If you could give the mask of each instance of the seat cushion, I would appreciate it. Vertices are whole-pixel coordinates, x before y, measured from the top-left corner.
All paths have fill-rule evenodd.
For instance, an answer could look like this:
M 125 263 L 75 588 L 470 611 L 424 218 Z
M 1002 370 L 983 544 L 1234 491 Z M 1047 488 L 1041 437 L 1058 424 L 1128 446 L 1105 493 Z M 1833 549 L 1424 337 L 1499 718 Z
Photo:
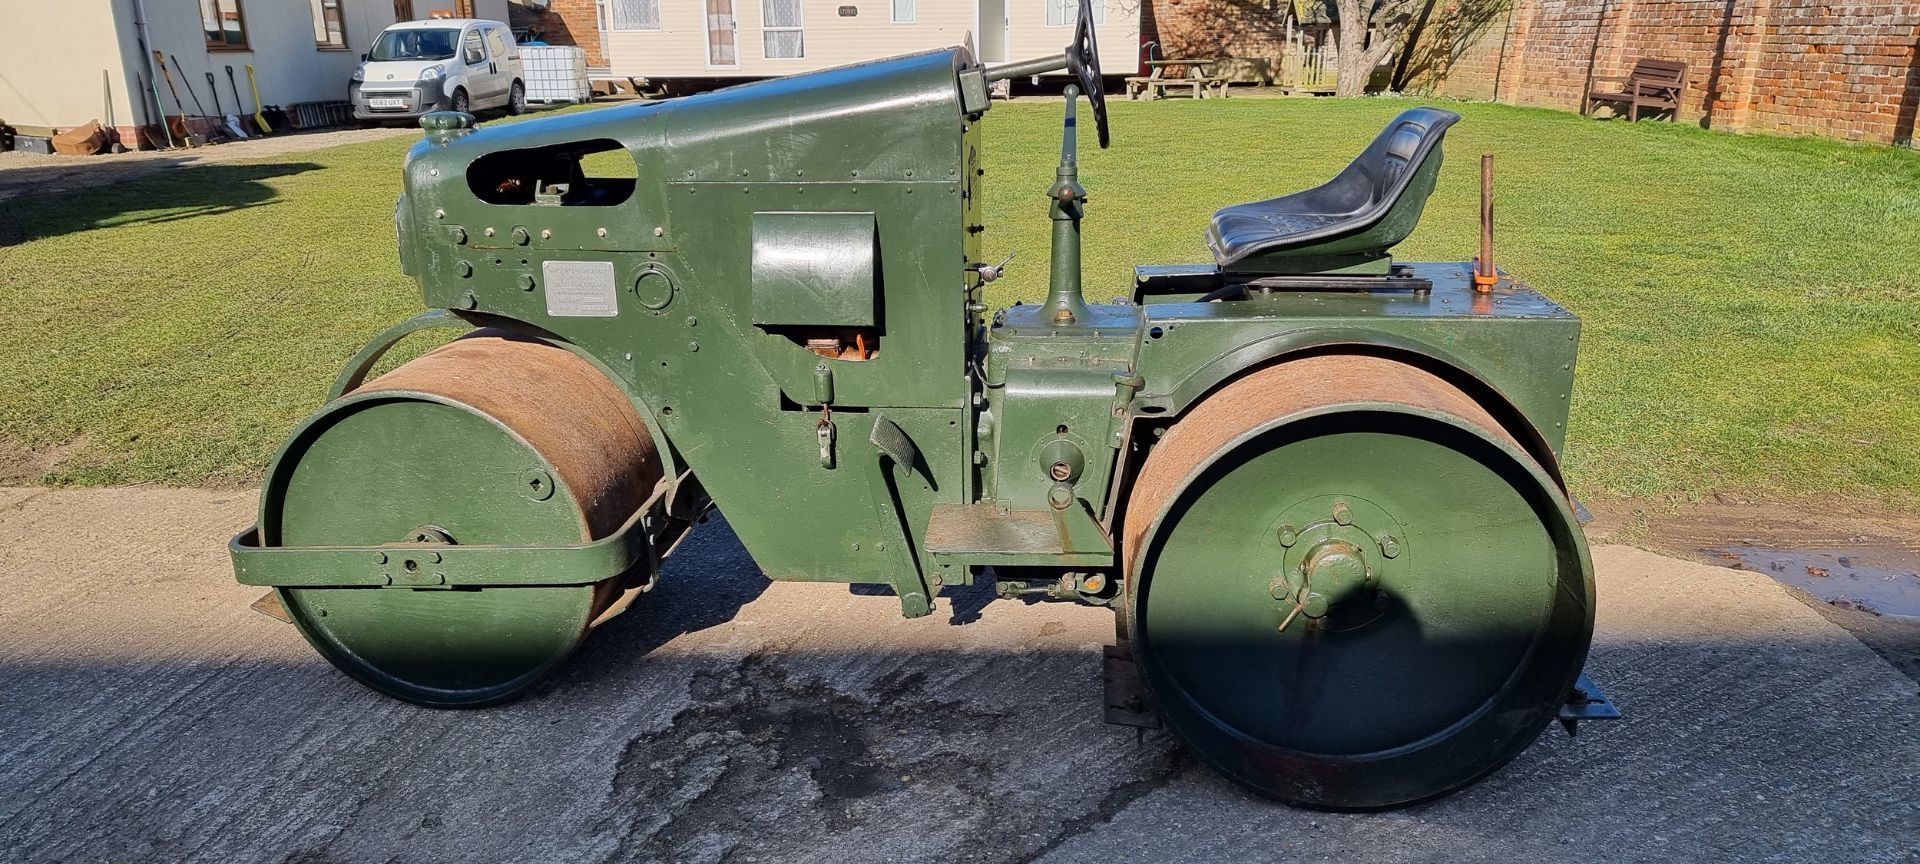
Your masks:
M 1225 268 L 1247 257 L 1285 252 L 1311 253 L 1312 247 L 1365 232 L 1383 218 L 1406 191 L 1426 160 L 1437 154 L 1446 130 L 1460 119 L 1457 113 L 1431 108 L 1417 108 L 1404 112 L 1392 121 L 1361 154 L 1327 184 L 1290 195 L 1224 208 L 1213 215 L 1207 239 L 1218 263 Z

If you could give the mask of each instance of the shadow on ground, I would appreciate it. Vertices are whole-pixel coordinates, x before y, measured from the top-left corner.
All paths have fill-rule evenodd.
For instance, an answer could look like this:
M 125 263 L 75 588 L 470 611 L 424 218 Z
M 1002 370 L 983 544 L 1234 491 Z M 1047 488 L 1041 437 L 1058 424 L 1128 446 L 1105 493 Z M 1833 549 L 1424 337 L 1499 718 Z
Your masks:
M 157 224 L 263 206 L 275 202 L 278 193 L 264 181 L 298 174 L 323 167 L 312 162 L 292 162 L 174 166 L 181 160 L 149 159 L 137 164 L 142 168 L 137 182 L 66 191 L 34 192 L 0 200 L 0 247 L 97 228 Z M 76 170 L 63 164 L 9 169 L 0 178 L 6 186 L 31 188 Z

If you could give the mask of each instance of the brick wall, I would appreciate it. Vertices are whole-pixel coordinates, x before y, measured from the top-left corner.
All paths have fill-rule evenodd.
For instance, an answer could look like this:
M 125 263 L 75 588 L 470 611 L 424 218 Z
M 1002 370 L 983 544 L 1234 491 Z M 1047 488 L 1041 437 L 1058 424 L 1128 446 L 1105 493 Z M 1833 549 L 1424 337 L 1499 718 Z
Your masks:
M 1266 59 L 1272 68 L 1278 69 L 1285 51 L 1286 37 L 1283 13 L 1289 0 L 1148 0 L 1142 3 L 1142 30 L 1147 39 L 1159 42 L 1161 57 L 1180 58 L 1203 57 L 1241 57 Z
M 584 49 L 588 66 L 605 68 L 607 64 L 602 43 L 595 0 L 552 0 L 546 10 L 538 13 L 537 26 L 542 33 L 541 39 L 553 45 L 577 45 Z
M 1716 129 L 1817 135 L 1873 143 L 1911 145 L 1920 101 L 1920 0 L 1435 0 L 1396 77 L 1405 90 L 1578 111 L 1586 92 L 1627 74 L 1637 58 L 1650 57 L 1686 62 L 1689 78 L 1678 119 Z M 1149 0 L 1142 23 L 1170 56 L 1264 56 L 1278 68 L 1285 41 L 1279 0 Z
M 1448 4 L 1415 44 L 1406 78 L 1408 90 L 1577 110 L 1590 80 L 1624 76 L 1640 56 L 1687 62 L 1688 84 L 1679 119 L 1716 129 L 1814 135 L 1887 144 L 1911 144 L 1920 94 L 1920 0 L 1512 0 L 1511 7 L 1475 7 L 1470 0 L 1440 0 Z

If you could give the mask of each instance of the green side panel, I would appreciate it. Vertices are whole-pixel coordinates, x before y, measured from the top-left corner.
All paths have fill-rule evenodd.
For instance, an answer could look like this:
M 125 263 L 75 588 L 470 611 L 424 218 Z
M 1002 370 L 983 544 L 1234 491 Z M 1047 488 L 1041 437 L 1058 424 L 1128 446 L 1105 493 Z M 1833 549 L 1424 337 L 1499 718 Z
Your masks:
M 1156 302 L 1144 307 L 1146 319 L 1140 343 L 1139 372 L 1147 380 L 1132 410 L 1142 416 L 1171 416 L 1240 371 L 1290 353 L 1338 345 L 1365 346 L 1434 358 L 1479 380 L 1509 401 L 1531 424 L 1555 455 L 1563 448 L 1581 323 L 1574 315 L 1524 283 L 1506 280 L 1488 294 L 1472 289 L 1470 262 L 1422 262 L 1409 265 L 1416 277 L 1432 280 L 1433 291 L 1323 292 L 1278 292 L 1264 299 L 1223 302 Z
M 924 463 L 896 485 L 916 536 L 936 502 L 959 502 L 969 493 L 971 442 L 967 349 L 980 323 L 961 309 L 979 282 L 964 266 L 978 257 L 978 193 L 979 127 L 962 109 L 956 75 L 972 58 L 955 48 L 751 84 L 663 102 L 629 105 L 427 137 L 409 155 L 404 219 L 417 228 L 406 253 L 430 307 L 468 309 L 526 323 L 588 351 L 635 395 L 768 574 L 777 578 L 890 582 L 899 549 L 876 549 L 899 526 L 884 524 L 865 469 L 879 457 L 867 440 L 880 409 L 910 437 Z M 861 322 L 878 336 L 867 361 L 822 360 L 796 334 L 757 327 L 756 213 L 857 214 L 864 220 L 871 285 L 862 304 L 858 277 L 836 260 L 836 285 L 813 301 L 797 299 L 780 313 L 802 316 L 795 327 Z M 468 170 L 486 154 L 606 140 L 616 142 L 639 179 L 628 194 L 577 206 L 489 203 L 469 180 Z M 609 260 L 614 266 L 611 316 L 554 315 L 546 263 Z M 834 459 L 823 466 L 817 429 L 821 363 L 831 376 Z
M 876 323 L 876 239 L 873 213 L 785 212 L 759 212 L 752 215 L 752 323 L 756 325 L 813 325 L 871 327 Z

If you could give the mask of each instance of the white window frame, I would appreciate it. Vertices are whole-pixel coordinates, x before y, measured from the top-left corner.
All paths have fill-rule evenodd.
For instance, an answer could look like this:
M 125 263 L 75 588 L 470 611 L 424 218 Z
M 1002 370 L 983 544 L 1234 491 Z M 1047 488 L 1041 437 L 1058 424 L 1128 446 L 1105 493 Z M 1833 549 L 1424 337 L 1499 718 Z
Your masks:
M 767 19 L 770 8 L 767 0 L 761 0 L 762 39 L 761 40 L 763 61 L 799 61 L 806 60 L 804 0 L 792 0 L 799 13 L 799 24 L 789 26 L 776 26 L 768 23 Z M 791 57 L 779 56 L 768 56 L 767 51 L 767 33 L 798 32 L 801 36 L 800 53 Z
M 917 10 L 918 0 L 891 0 L 892 23 L 899 24 L 917 24 Z M 908 17 L 899 17 L 900 6 L 903 1 L 908 7 Z
M 608 20 L 607 29 L 613 31 L 657 31 L 661 29 L 660 18 L 660 10 L 661 0 L 607 0 L 606 4 Z M 642 19 L 641 23 L 634 24 L 632 20 L 624 20 L 620 10 L 625 4 L 644 10 L 650 6 L 652 11 L 652 24 L 644 24 L 644 16 L 635 16 Z
M 1071 27 L 1076 23 L 1078 8 L 1078 0 L 1042 0 L 1045 4 L 1045 27 Z M 1093 22 L 1097 26 L 1104 26 L 1108 19 L 1105 0 L 1092 0 Z M 1063 16 L 1063 20 L 1055 21 L 1056 12 Z

